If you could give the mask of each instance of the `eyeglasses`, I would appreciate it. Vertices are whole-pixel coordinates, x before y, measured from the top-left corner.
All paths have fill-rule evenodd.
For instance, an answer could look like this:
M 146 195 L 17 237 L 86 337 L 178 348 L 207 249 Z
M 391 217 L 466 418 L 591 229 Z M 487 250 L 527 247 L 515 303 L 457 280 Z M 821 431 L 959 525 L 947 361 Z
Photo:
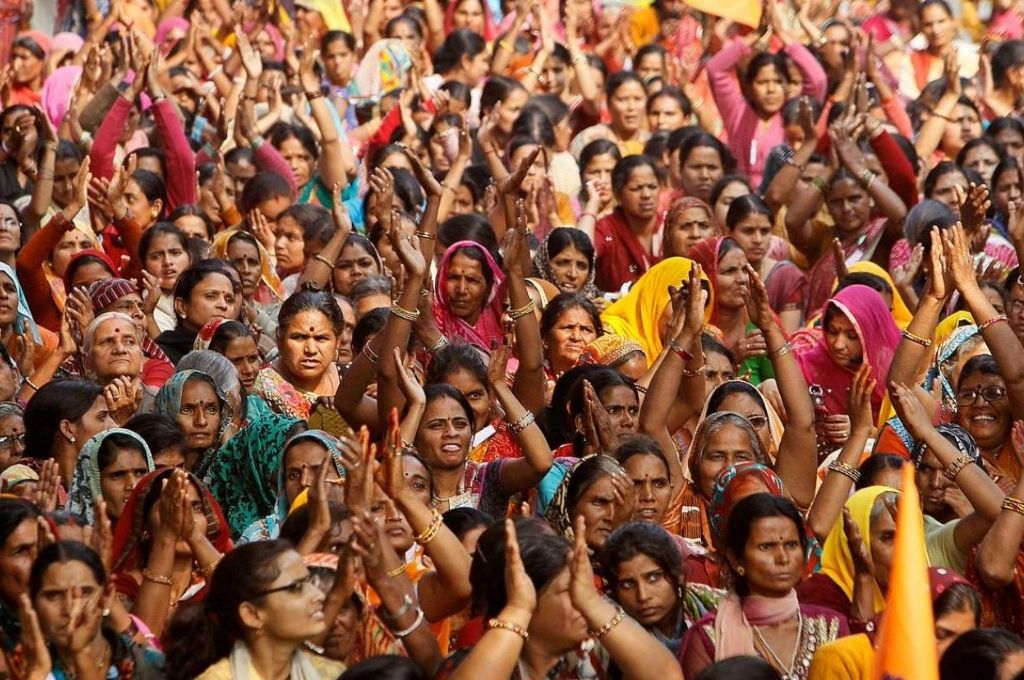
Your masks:
M 16 434 L 4 436 L 0 436 L 0 448 L 5 448 L 13 446 L 16 443 L 24 445 L 26 436 L 24 432 L 19 434 Z
M 258 593 L 253 597 L 260 597 L 279 592 L 286 591 L 293 595 L 301 595 L 307 584 L 312 584 L 312 575 L 308 575 L 286 585 L 264 591 Z
M 959 406 L 970 406 L 976 403 L 979 395 L 988 403 L 992 403 L 1006 398 L 1007 392 L 1005 388 L 994 386 L 990 386 L 980 390 L 970 390 L 958 393 L 956 399 Z
M 747 419 L 752 426 L 755 430 L 760 430 L 764 428 L 768 425 L 768 418 L 765 416 L 758 416 L 748 416 Z

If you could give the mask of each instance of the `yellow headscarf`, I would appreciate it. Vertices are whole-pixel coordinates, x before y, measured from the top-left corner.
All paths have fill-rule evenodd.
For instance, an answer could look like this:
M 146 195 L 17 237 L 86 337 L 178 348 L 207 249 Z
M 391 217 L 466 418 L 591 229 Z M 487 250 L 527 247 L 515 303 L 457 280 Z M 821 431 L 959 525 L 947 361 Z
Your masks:
M 647 271 L 632 287 L 626 295 L 605 310 L 601 319 L 607 331 L 636 341 L 644 351 L 649 366 L 656 360 L 664 346 L 658 330 L 664 309 L 670 302 L 669 285 L 678 288 L 688 280 L 693 261 L 687 258 L 672 257 L 665 259 Z M 710 293 L 705 309 L 705 323 L 707 323 L 714 308 L 713 290 L 709 285 Z M 701 280 L 710 283 L 706 275 L 702 271 Z
M 304 8 L 318 12 L 321 16 L 328 31 L 329 30 L 339 30 L 347 32 L 351 32 L 351 27 L 344 9 L 340 0 L 296 0 L 295 6 Z
M 266 287 L 278 300 L 282 300 L 286 297 L 284 288 L 280 278 L 271 263 L 271 256 L 258 239 L 254 239 L 258 248 L 261 270 L 261 280 Z M 211 257 L 227 260 L 227 249 L 230 239 L 235 235 L 244 231 L 240 229 L 229 229 L 216 234 L 211 245 Z
M 824 542 L 821 564 L 821 573 L 831 578 L 852 601 L 855 575 L 852 556 L 844 527 L 843 517 L 839 516 Z M 850 511 L 852 519 L 858 528 L 865 544 L 870 544 L 870 516 L 877 500 L 884 493 L 890 492 L 898 494 L 897 490 L 883 486 L 871 486 L 858 491 L 844 504 Z M 885 609 L 885 599 L 876 583 L 874 589 L 874 614 Z
M 972 315 L 966 311 L 959 311 L 951 314 L 943 319 L 936 327 L 933 346 L 939 348 L 959 327 L 967 325 L 976 325 Z
M 888 272 L 875 263 L 868 261 L 862 261 L 848 267 L 849 273 L 863 273 L 875 276 L 885 281 L 892 291 L 893 302 L 891 308 L 893 317 L 898 327 L 902 330 L 906 329 L 913 316 L 897 289 L 895 284 Z

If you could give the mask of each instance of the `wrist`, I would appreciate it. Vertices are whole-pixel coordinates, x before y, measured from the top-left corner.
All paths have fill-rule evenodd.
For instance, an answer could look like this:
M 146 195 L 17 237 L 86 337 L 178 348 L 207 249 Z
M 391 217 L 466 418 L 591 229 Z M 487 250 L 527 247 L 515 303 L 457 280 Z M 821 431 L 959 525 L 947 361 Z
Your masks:
M 531 621 L 534 609 L 524 606 L 508 604 L 501 610 L 496 618 L 502 621 L 517 624 L 523 627 L 528 627 L 530 621 Z

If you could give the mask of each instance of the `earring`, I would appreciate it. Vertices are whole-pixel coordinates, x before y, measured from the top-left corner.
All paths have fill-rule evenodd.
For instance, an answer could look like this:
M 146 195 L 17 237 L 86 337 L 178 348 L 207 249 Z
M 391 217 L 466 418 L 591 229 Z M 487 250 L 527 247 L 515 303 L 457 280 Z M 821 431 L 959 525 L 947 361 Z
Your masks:
M 737 573 L 741 576 L 745 576 L 745 571 L 744 567 L 740 566 L 739 565 L 736 569 Z
M 74 435 L 72 435 L 68 437 L 69 442 L 73 444 L 76 442 L 76 436 Z
M 104 617 L 108 617 L 109 616 L 111 611 L 110 608 L 105 608 L 103 611 L 103 615 Z

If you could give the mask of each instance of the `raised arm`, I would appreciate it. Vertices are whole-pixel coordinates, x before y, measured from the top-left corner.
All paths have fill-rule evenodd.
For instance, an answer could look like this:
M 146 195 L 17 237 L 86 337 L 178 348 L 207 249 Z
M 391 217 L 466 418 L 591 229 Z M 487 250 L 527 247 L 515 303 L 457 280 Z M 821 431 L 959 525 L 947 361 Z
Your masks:
M 524 279 L 529 273 L 532 265 L 527 240 L 526 209 L 522 199 L 515 199 L 516 225 L 506 231 L 504 261 L 507 269 L 510 311 L 517 343 L 517 356 L 519 363 L 511 390 L 522 408 L 537 414 L 545 407 L 545 377 L 543 369 L 543 346 L 538 319 L 535 313 L 536 305 L 530 297 Z
M 915 144 L 915 148 L 920 158 L 928 158 L 938 149 L 945 131 L 947 124 L 956 124 L 953 117 L 959 105 L 959 101 L 962 95 L 962 88 L 959 73 L 959 65 L 955 50 L 949 50 L 944 60 L 944 68 L 945 90 L 931 112 L 931 116 L 924 122 L 919 131 Z
M 352 230 L 352 224 L 347 211 L 341 199 L 341 189 L 339 185 L 334 185 L 332 193 L 333 200 L 332 215 L 335 226 L 335 230 L 318 255 L 307 260 L 300 278 L 300 284 L 307 282 L 312 282 L 322 290 L 326 290 L 331 286 L 334 267 Z
M 1020 547 L 1024 538 L 1024 477 L 1022 477 L 1011 494 L 1004 499 L 1000 512 L 979 546 L 975 559 L 975 563 L 983 582 L 991 588 L 1002 588 L 1012 583 L 1016 574 Z M 1019 420 L 1014 423 L 1011 435 L 1014 454 L 1020 463 L 1024 458 L 1024 422 Z
M 320 81 L 313 67 L 319 55 L 315 39 L 311 38 L 306 43 L 300 63 L 300 80 L 310 106 L 315 121 L 320 133 L 320 178 L 325 187 L 340 183 L 342 187 L 348 186 L 350 169 L 344 159 L 352 157 L 344 148 L 338 131 L 335 125 L 326 99 L 320 85 Z
M 182 121 L 160 84 L 160 59 L 158 50 L 155 50 L 149 62 L 146 85 L 153 102 L 153 116 L 162 141 L 165 155 L 168 212 L 183 204 L 191 204 L 196 202 L 196 172 L 195 155 L 186 137 Z
M 817 129 L 813 119 L 809 99 L 802 97 L 799 105 L 798 122 L 804 133 L 804 140 L 791 159 L 782 166 L 770 182 L 765 195 L 765 200 L 774 212 L 788 203 L 816 149 L 818 140 Z M 801 243 L 806 243 L 812 238 L 810 220 L 804 220 L 800 223 L 786 229 L 791 240 L 799 239 Z

